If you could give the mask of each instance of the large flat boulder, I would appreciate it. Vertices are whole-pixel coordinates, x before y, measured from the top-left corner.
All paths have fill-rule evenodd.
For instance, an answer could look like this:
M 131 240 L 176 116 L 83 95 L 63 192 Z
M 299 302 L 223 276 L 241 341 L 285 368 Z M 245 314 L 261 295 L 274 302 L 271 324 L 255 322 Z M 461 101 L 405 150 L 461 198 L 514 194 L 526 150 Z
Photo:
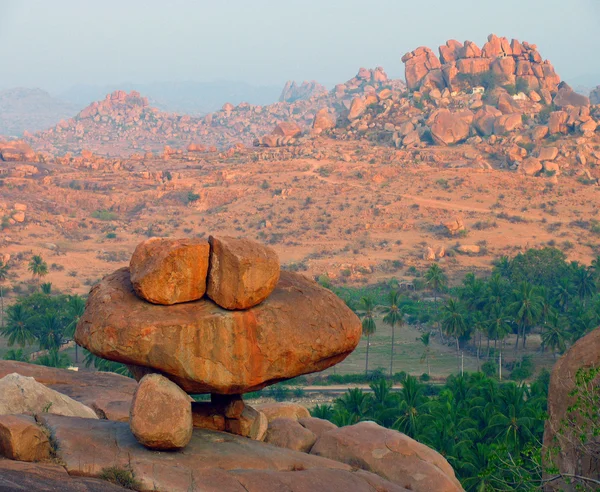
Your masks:
M 208 299 L 170 306 L 153 305 L 137 297 L 131 285 L 128 268 L 123 268 L 106 277 L 91 290 L 85 312 L 78 325 L 75 336 L 77 343 L 104 358 L 163 373 L 189 393 L 212 393 L 235 394 L 258 390 L 268 385 L 303 374 L 321 371 L 344 360 L 358 344 L 362 330 L 360 320 L 336 295 L 301 275 L 282 271 L 278 285 L 269 297 L 259 305 L 244 311 L 226 311 Z
M 0 360 L 0 378 L 12 373 L 16 373 L 29 377 L 33 377 L 36 381 L 93 409 L 100 418 L 112 420 L 129 421 L 129 410 L 132 397 L 137 387 L 136 380 L 109 372 L 73 371 L 20 362 Z
M 404 486 L 415 492 L 458 492 L 463 490 L 450 465 L 442 455 L 430 448 L 397 431 L 384 428 L 373 422 L 362 422 L 357 424 L 332 430 L 322 435 L 311 449 L 311 454 L 344 462 L 375 473 L 394 483 Z
M 90 408 L 74 400 L 67 396 L 45 386 L 32 378 L 13 373 L 0 379 L 0 415 L 17 414 L 35 414 L 48 413 L 94 419 L 98 418 L 95 412 Z
M 234 435 L 201 429 L 194 429 L 192 439 L 185 449 L 168 453 L 149 450 L 138 443 L 125 423 L 102 420 L 80 419 L 43 414 L 41 421 L 52 433 L 57 444 L 57 456 L 69 474 L 87 477 L 98 477 L 104 469 L 111 467 L 129 468 L 139 482 L 141 491 L 152 490 L 175 492 L 199 491 L 206 492 L 255 492 L 287 490 L 298 492 L 318 490 L 346 490 L 392 492 L 406 490 L 372 473 L 353 470 L 349 465 L 316 456 L 280 448 Z M 325 488 L 320 484 L 331 484 Z M 290 488 L 281 487 L 288 483 Z
M 0 492 L 88 492 L 122 492 L 129 490 L 100 479 L 93 478 L 71 477 L 61 465 L 46 463 L 33 463 L 0 459 Z

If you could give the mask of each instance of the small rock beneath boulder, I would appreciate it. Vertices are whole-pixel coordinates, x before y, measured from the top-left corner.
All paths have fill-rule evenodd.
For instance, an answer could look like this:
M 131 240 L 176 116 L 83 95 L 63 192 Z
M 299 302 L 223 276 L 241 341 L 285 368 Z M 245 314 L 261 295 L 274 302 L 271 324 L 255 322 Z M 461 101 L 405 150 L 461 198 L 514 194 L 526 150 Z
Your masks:
M 276 418 L 270 422 L 266 433 L 265 442 L 283 448 L 304 452 L 309 452 L 312 447 L 317 440 L 317 436 L 311 431 L 302 426 L 298 421 L 287 418 Z
M 150 302 L 157 304 L 170 305 L 199 299 L 205 294 L 210 246 L 206 240 L 196 239 L 175 239 L 153 238 L 139 244 L 136 248 L 130 262 L 131 281 L 138 296 Z
M 174 383 L 160 374 L 148 374 L 142 378 L 133 397 L 130 416 L 130 423 L 131 431 L 139 442 L 148 448 L 163 450 L 183 448 L 187 445 L 191 438 L 193 426 L 190 397 Z
M 268 422 L 265 414 L 246 405 L 242 413 L 239 417 L 231 419 L 227 418 L 225 421 L 225 430 L 234 434 L 249 438 L 253 440 L 262 441 L 264 440 L 268 427 Z
M 50 443 L 47 435 L 32 417 L 24 415 L 2 415 L 0 418 L 0 455 L 12 460 L 24 461 L 29 462 L 47 460 L 50 456 Z
M 273 249 L 250 240 L 222 236 L 218 237 L 211 236 L 209 240 L 211 247 L 207 294 L 214 302 L 225 309 L 234 310 L 247 309 L 260 303 L 268 297 L 274 289 L 279 279 L 280 267 L 277 255 Z

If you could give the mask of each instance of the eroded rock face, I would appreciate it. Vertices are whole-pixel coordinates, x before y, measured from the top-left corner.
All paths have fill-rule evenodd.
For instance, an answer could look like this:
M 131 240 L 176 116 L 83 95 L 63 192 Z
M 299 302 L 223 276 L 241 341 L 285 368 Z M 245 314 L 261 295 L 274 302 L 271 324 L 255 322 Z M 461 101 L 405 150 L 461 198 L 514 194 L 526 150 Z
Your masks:
M 309 452 L 317 439 L 316 435 L 308 429 L 303 426 L 295 420 L 287 418 L 276 418 L 270 422 L 266 433 L 265 442 L 278 447 L 304 452 Z
M 279 258 L 273 249 L 254 241 L 223 236 L 217 237 L 211 236 L 209 240 L 210 246 L 210 269 L 208 277 L 207 295 L 218 305 L 229 310 L 238 310 L 250 308 L 264 301 L 271 293 L 277 284 L 280 272 Z
M 33 417 L 24 415 L 2 415 L 0 418 L 0 455 L 12 460 L 27 461 L 40 461 L 49 459 L 50 455 L 50 447 L 49 438 L 42 429 L 36 422 Z
M 584 453 L 581 447 L 574 445 L 580 439 L 578 434 L 574 440 L 569 430 L 562 423 L 568 416 L 568 408 L 575 403 L 576 399 L 569 395 L 576 385 L 576 375 L 579 369 L 587 369 L 600 366 L 600 329 L 596 329 L 579 340 L 557 361 L 552 370 L 548 395 L 548 418 L 545 423 L 542 455 L 546 460 L 549 450 L 551 459 L 545 464 L 552 467 L 556 466 L 561 473 L 578 475 L 595 479 L 600 479 L 600 461 L 588 453 Z M 546 484 L 544 491 L 572 490 L 560 479 Z M 598 437 L 587 436 L 590 442 L 599 442 Z
M 300 375 L 323 370 L 345 359 L 358 343 L 362 332 L 360 320 L 344 303 L 331 292 L 299 274 L 283 271 L 276 288 L 263 303 L 244 311 L 225 311 L 208 299 L 165 307 L 150 304 L 136 296 L 131 283 L 128 269 L 123 268 L 106 277 L 91 290 L 85 312 L 78 325 L 75 336 L 77 343 L 104 358 L 147 368 L 162 373 L 189 393 L 211 393 L 236 394 L 257 390 L 273 383 Z
M 15 414 L 34 414 L 47 413 L 96 419 L 98 418 L 92 409 L 70 398 L 39 383 L 31 377 L 27 377 L 14 373 L 0 379 L 0 415 Z
M 206 240 L 196 239 L 180 239 L 152 238 L 139 244 L 134 251 L 130 262 L 131 282 L 137 294 L 144 299 L 155 304 L 170 305 L 200 299 L 206 291 L 209 254 L 210 247 Z
M 428 122 L 430 126 L 431 134 L 435 142 L 440 145 L 450 145 L 455 144 L 464 140 L 469 136 L 470 130 L 470 125 L 457 114 L 453 113 L 446 109 L 441 109 L 433 112 Z
M 384 428 L 372 422 L 362 422 L 357 424 L 332 430 L 322 435 L 312 448 L 311 454 L 325 457 L 357 466 L 375 473 L 395 483 L 406 487 L 415 492 L 457 492 L 463 490 L 450 465 L 439 453 L 399 432 Z
M 137 442 L 125 423 L 44 415 L 41 420 L 52 432 L 58 445 L 57 456 L 70 474 L 86 477 L 98 477 L 103 469 L 108 467 L 131 468 L 140 484 L 140 490 L 166 490 L 176 492 L 221 492 L 225 491 L 242 492 L 256 492 L 288 490 L 295 492 L 311 492 L 315 490 L 340 490 L 372 492 L 399 492 L 405 489 L 378 475 L 360 470 L 356 473 L 349 465 L 320 457 L 276 447 L 260 442 L 232 435 L 195 428 L 191 441 L 184 451 L 175 451 L 169 454 L 146 449 Z
M 130 421 L 131 430 L 138 441 L 148 448 L 162 450 L 177 449 L 185 447 L 191 438 L 193 425 L 192 419 L 191 402 L 189 396 L 170 380 L 158 374 L 149 374 L 142 378 L 134 395 L 131 406 Z

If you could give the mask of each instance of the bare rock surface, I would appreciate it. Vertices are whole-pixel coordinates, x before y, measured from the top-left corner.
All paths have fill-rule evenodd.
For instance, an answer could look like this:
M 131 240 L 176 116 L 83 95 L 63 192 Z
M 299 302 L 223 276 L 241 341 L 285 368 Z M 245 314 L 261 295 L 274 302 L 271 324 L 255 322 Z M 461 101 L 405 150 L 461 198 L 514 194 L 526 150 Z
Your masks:
M 357 345 L 362 332 L 360 321 L 344 303 L 331 292 L 299 274 L 283 272 L 275 290 L 263 303 L 244 311 L 226 311 L 207 299 L 166 307 L 149 304 L 136 296 L 130 281 L 128 269 L 123 268 L 107 276 L 91 290 L 86 310 L 79 323 L 75 337 L 78 343 L 99 356 L 132 365 L 142 366 L 164 374 L 189 393 L 209 393 L 236 394 L 257 390 L 273 383 L 300 375 L 323 370 L 343 360 Z
M 12 460 L 27 461 L 42 461 L 50 458 L 50 445 L 49 438 L 40 426 L 38 426 L 34 418 L 26 415 L 0 415 L 0 455 Z
M 98 418 L 95 412 L 90 408 L 74 400 L 69 397 L 47 387 L 32 378 L 13 373 L 0 379 L 0 415 L 15 414 L 37 414 L 46 413 L 94 419 Z
M 450 465 L 439 453 L 399 432 L 384 428 L 373 422 L 362 422 L 357 424 L 332 430 L 322 435 L 312 448 L 311 454 L 344 462 L 375 473 L 393 482 L 416 492 L 454 492 L 463 490 Z
M 182 239 L 152 238 L 139 244 L 134 251 L 130 263 L 131 281 L 136 292 L 139 296 L 155 304 L 170 305 L 200 299 L 206 291 L 206 283 L 208 270 L 209 246 L 207 240 L 195 239 Z
M 275 403 L 266 403 L 257 405 L 256 408 L 265 414 L 269 422 L 277 418 L 287 418 L 295 420 L 310 417 L 310 413 L 307 408 L 302 405 L 290 402 L 279 402 Z
M 207 295 L 217 304 L 226 309 L 246 309 L 254 306 L 265 300 L 271 293 L 277 284 L 280 274 L 280 268 L 278 256 L 273 249 L 254 241 L 223 236 L 216 237 L 210 236 L 209 241 L 211 249 L 210 254 L 210 268 L 208 280 Z
M 289 484 L 289 490 L 299 492 L 314 490 L 339 490 L 339 484 L 348 485 L 347 491 L 390 492 L 407 490 L 375 474 L 362 471 L 354 471 L 349 465 L 324 458 L 281 448 L 229 434 L 195 428 L 191 441 L 185 449 L 168 453 L 149 450 L 138 443 L 125 423 L 44 415 L 41 420 L 51 430 L 58 444 L 57 458 L 61 460 L 69 474 L 87 477 L 98 477 L 103 469 L 113 466 L 121 468 L 130 467 L 142 491 L 153 490 L 174 492 L 195 491 L 234 492 L 282 490 L 281 484 Z
M 312 432 L 300 424 L 297 420 L 293 420 L 288 418 L 276 418 L 270 422 L 266 433 L 265 442 L 278 447 L 304 452 L 309 452 L 312 447 L 317 440 L 317 436 Z
M 109 372 L 73 371 L 14 361 L 8 361 L 0 360 L 0 378 L 13 373 L 17 373 L 23 376 L 34 378 L 36 381 L 93 409 L 100 418 L 125 422 L 129 420 L 129 410 L 132 397 L 137 387 L 136 380 Z

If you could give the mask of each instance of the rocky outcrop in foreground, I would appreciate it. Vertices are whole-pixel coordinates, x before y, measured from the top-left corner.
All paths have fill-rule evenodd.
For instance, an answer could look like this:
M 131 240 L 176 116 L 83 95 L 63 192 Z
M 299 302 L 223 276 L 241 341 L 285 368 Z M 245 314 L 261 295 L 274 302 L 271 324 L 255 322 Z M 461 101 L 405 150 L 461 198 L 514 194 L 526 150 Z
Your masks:
M 266 443 L 208 429 L 194 428 L 184 449 L 167 453 L 150 449 L 140 444 L 126 422 L 55 415 L 50 412 L 42 412 L 31 415 L 0 415 L 0 490 L 18 490 L 23 486 L 30 490 L 115 491 L 124 489 L 97 478 L 111 479 L 118 476 L 126 486 L 145 491 L 224 491 L 255 492 L 288 490 L 294 492 L 341 490 L 372 492 L 422 492 L 439 491 L 458 492 L 462 489 L 447 461 L 435 451 L 398 432 L 367 422 L 340 428 L 330 422 L 311 417 L 305 407 L 291 403 L 270 403 L 257 406 L 267 425 Z M 0 374 L 16 369 L 54 386 L 59 383 L 64 391 L 76 392 L 111 378 L 115 391 L 127 386 L 128 378 L 107 374 L 71 371 L 0 361 Z M 8 395 L 0 392 L 0 405 Z M 176 426 L 176 419 L 171 412 L 171 422 Z
M 546 462 L 545 469 L 559 469 L 557 474 L 550 472 L 546 478 L 557 478 L 546 483 L 545 491 L 576 490 L 575 485 L 589 485 L 590 482 L 574 480 L 574 476 L 586 477 L 597 481 L 600 480 L 600 461 L 598 457 L 600 446 L 600 437 L 593 435 L 598 426 L 599 411 L 597 405 L 599 394 L 598 386 L 600 382 L 600 376 L 582 378 L 581 372 L 600 367 L 600 329 L 596 329 L 576 342 L 557 362 L 552 369 L 548 398 L 548 418 L 545 423 L 543 449 L 542 455 Z M 578 394 L 572 394 L 578 387 L 583 390 Z M 578 405 L 580 410 L 573 410 Z
M 299 274 L 280 272 L 279 260 L 272 249 L 249 240 L 226 237 L 210 237 L 208 241 L 194 240 L 152 239 L 140 244 L 132 256 L 130 266 L 105 277 L 90 293 L 84 314 L 81 318 L 75 336 L 77 342 L 98 356 L 127 364 L 140 383 L 134 395 L 130 420 L 132 430 L 140 442 L 152 449 L 184 448 L 190 438 L 193 426 L 225 431 L 259 440 L 264 438 L 267 428 L 266 416 L 244 404 L 241 395 L 296 376 L 323 370 L 345 359 L 357 346 L 361 333 L 361 324 L 355 314 L 334 294 Z M 210 393 L 212 401 L 191 405 L 184 392 L 192 394 Z

